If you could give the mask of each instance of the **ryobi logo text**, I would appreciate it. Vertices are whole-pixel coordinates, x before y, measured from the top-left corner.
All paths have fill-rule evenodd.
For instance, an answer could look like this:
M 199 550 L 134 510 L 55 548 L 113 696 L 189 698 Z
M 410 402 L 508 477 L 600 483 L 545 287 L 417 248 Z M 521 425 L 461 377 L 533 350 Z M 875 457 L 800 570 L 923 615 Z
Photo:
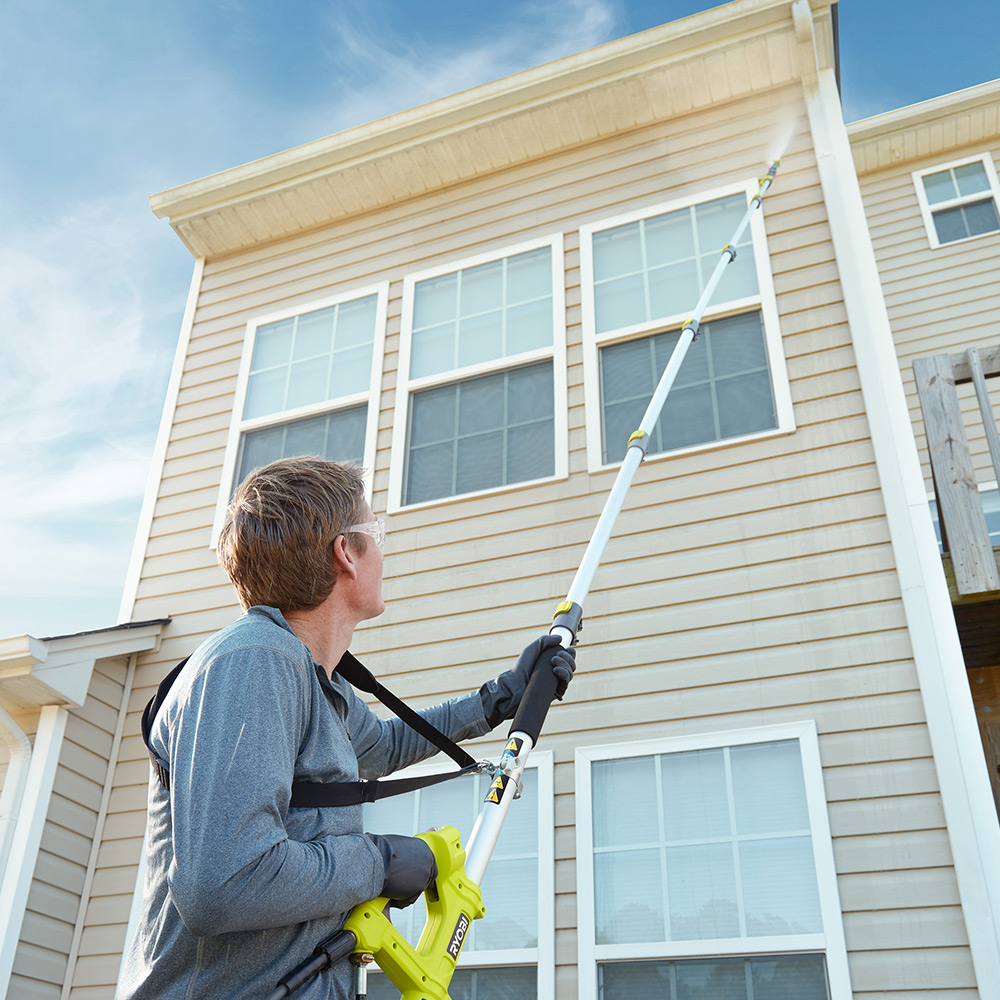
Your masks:
M 447 948 L 447 953 L 452 959 L 457 960 L 470 924 L 470 919 L 463 911 L 459 917 Z

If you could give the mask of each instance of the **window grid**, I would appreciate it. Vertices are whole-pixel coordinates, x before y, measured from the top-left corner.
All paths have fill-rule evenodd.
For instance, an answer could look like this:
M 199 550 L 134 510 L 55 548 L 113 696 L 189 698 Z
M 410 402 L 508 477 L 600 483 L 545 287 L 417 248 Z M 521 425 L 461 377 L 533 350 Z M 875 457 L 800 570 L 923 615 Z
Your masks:
M 712 346 L 712 325 L 707 323 L 701 327 L 699 335 L 704 346 L 707 372 L 706 377 L 698 379 L 684 379 L 684 367 L 679 371 L 674 390 L 689 389 L 707 386 L 711 399 L 712 435 L 703 441 L 719 441 L 730 435 L 724 435 L 722 426 L 719 387 L 752 375 L 767 374 L 770 378 L 770 370 L 767 364 L 747 367 L 721 375 L 716 375 L 716 362 Z M 609 462 L 613 447 L 625 447 L 626 439 L 610 441 L 607 412 L 608 405 L 620 406 L 627 403 L 638 403 L 636 425 L 639 421 L 651 397 L 651 391 L 638 392 L 608 400 L 606 396 L 604 373 L 605 351 L 613 350 L 618 344 L 611 344 L 599 348 L 601 379 L 601 424 L 602 458 Z M 655 387 L 662 372 L 657 361 L 657 344 L 672 340 L 671 351 L 679 338 L 680 331 L 667 331 L 647 336 L 650 384 Z M 658 418 L 652 432 L 649 453 L 653 455 L 676 450 L 684 445 L 672 444 L 665 439 L 663 420 Z M 620 343 L 640 343 L 644 338 L 637 337 Z M 777 424 L 777 412 L 772 412 L 773 419 Z M 772 381 L 772 407 L 774 402 Z M 697 340 L 691 349 L 696 349 Z
M 661 875 L 664 929 L 666 941 L 672 941 L 670 901 L 670 885 L 667 872 L 667 851 L 672 848 L 729 845 L 733 861 L 734 883 L 740 938 L 748 938 L 739 847 L 743 844 L 796 837 L 812 837 L 809 828 L 784 828 L 763 833 L 738 833 L 735 790 L 730 757 L 731 746 L 722 748 L 730 834 L 689 838 L 668 838 L 665 826 L 667 805 L 663 796 L 662 754 L 653 757 L 657 804 L 659 841 L 655 842 L 637 842 L 593 847 L 594 857 L 644 850 L 657 850 Z
M 993 161 L 988 153 L 975 157 L 914 172 L 912 176 L 930 244 L 933 249 L 1000 232 L 1000 184 Z M 943 190 L 945 183 L 941 178 L 946 178 L 950 191 Z M 960 219 L 960 228 L 954 225 Z
M 593 473 L 617 464 L 617 439 L 624 427 L 607 423 L 602 350 L 678 328 L 697 299 L 698 289 L 689 298 L 682 288 L 696 285 L 695 273 L 704 278 L 717 263 L 714 251 L 721 251 L 726 239 L 720 235 L 728 226 L 730 212 L 735 212 L 737 199 L 746 207 L 759 186 L 748 184 L 739 188 L 724 187 L 681 201 L 656 206 L 581 226 L 581 250 L 584 387 L 588 468 Z M 711 303 L 702 319 L 702 333 L 713 320 L 756 312 L 761 321 L 764 366 L 740 373 L 726 373 L 724 380 L 743 373 L 749 395 L 740 400 L 727 395 L 724 408 L 719 394 L 730 387 L 718 380 L 700 382 L 701 392 L 690 392 L 691 403 L 701 411 L 712 410 L 711 424 L 707 412 L 697 425 L 715 432 L 695 440 L 676 421 L 671 445 L 656 449 L 659 428 L 655 429 L 647 459 L 707 450 L 732 440 L 789 433 L 795 429 L 793 408 L 781 343 L 777 311 L 761 213 L 754 212 L 740 242 L 735 245 L 743 268 L 738 277 L 723 280 L 719 291 L 728 298 Z M 599 291 L 613 276 L 613 250 L 609 242 L 601 248 L 600 237 L 615 230 L 641 229 L 643 252 L 650 238 L 647 225 L 682 212 L 688 217 L 689 236 L 677 236 L 669 225 L 664 227 L 654 272 L 677 265 L 669 255 L 674 244 L 683 245 L 686 271 L 655 289 L 649 280 L 638 285 L 639 239 L 637 235 L 630 250 L 623 242 L 623 259 L 636 283 L 630 309 L 628 288 L 623 288 L 616 302 Z M 634 418 L 629 407 L 618 407 L 618 422 L 633 421 L 621 441 L 622 450 L 644 411 L 650 391 Z M 736 433 L 730 428 L 741 425 L 740 406 L 748 403 L 754 411 L 751 429 Z M 639 309 L 648 314 L 655 310 L 672 314 L 640 319 Z M 703 208 L 711 209 L 701 222 L 690 223 Z M 641 265 L 649 275 L 650 253 L 644 253 Z M 682 406 L 675 390 L 666 405 Z M 767 414 L 766 386 L 770 387 L 772 412 Z M 674 390 L 687 387 L 679 382 Z
M 454 323 L 455 333 L 452 354 L 452 365 L 428 374 L 439 374 L 465 367 L 461 360 L 462 338 L 462 321 L 483 317 L 499 311 L 501 326 L 500 354 L 493 361 L 510 357 L 508 330 L 509 313 L 513 308 L 552 301 L 552 290 L 545 294 L 509 301 L 508 270 L 511 262 L 539 251 L 535 250 L 506 256 L 497 261 L 501 267 L 501 284 L 500 303 L 498 307 L 463 312 L 463 289 L 470 272 L 487 265 L 477 265 L 462 268 L 454 272 L 456 276 L 453 313 L 451 319 L 413 327 L 411 335 L 415 340 L 424 332 Z M 415 283 L 414 293 L 415 299 L 419 297 L 422 280 Z M 546 271 L 551 271 L 551 252 L 544 264 Z M 414 380 L 413 359 L 411 354 L 410 365 L 410 378 Z M 432 278 L 424 281 L 436 280 Z
M 353 394 L 357 390 L 347 393 L 334 393 L 334 373 L 335 361 L 346 355 L 368 355 L 369 363 L 375 338 L 374 327 L 370 340 L 340 346 L 338 342 L 341 306 L 367 307 L 369 302 L 374 313 L 375 295 L 369 295 L 324 309 L 310 310 L 296 315 L 289 320 L 281 320 L 258 327 L 255 339 L 255 355 L 263 338 L 271 334 L 272 330 L 290 322 L 292 327 L 287 359 L 282 362 L 271 364 L 258 364 L 252 359 L 248 378 L 249 382 L 247 396 L 244 402 L 244 419 L 264 418 L 276 415 L 298 407 L 288 405 L 295 366 L 327 358 L 324 394 L 315 403 L 330 403 Z M 333 311 L 329 351 L 317 351 L 297 358 L 296 353 L 299 343 L 300 321 L 329 310 Z M 247 414 L 253 393 L 256 377 L 284 370 L 284 375 L 280 406 L 258 414 Z

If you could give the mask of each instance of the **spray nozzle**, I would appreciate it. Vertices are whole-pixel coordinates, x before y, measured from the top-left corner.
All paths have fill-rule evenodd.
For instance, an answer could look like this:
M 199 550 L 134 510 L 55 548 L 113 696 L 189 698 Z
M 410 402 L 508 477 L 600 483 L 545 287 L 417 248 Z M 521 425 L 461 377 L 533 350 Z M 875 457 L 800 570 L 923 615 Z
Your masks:
M 780 158 L 776 158 L 767 172 L 767 176 L 771 177 L 773 179 L 775 176 L 778 168 L 780 164 Z

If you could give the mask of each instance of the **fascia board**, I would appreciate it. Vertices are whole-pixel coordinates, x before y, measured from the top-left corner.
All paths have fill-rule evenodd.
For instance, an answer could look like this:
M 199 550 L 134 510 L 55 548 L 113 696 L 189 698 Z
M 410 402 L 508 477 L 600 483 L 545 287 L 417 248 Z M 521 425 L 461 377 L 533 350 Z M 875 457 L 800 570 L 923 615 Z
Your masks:
M 83 705 L 95 664 L 99 660 L 158 649 L 163 623 L 158 622 L 133 628 L 118 628 L 47 640 L 40 640 L 28 635 L 0 639 L 0 688 L 8 688 L 19 700 L 26 700 L 38 705 L 71 703 Z
M 376 159 L 408 147 L 446 137 L 633 74 L 646 67 L 691 58 L 726 41 L 736 41 L 780 24 L 792 25 L 787 0 L 737 0 L 731 3 L 426 104 L 151 196 L 152 212 L 176 225 L 184 221 Z M 810 0 L 817 12 L 828 11 L 830 0 Z

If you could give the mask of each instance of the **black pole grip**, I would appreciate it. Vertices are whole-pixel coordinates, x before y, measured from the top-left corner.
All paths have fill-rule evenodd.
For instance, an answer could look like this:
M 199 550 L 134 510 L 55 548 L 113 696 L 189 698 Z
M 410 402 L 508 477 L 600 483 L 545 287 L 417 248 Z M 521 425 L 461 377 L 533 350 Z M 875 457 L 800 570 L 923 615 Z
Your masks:
M 315 949 L 312 957 L 299 965 L 282 979 L 267 1000 L 282 1000 L 322 971 L 353 952 L 358 941 L 351 931 L 341 930 L 320 943 Z
M 537 743 L 538 737 L 550 706 L 556 695 L 559 681 L 551 667 L 552 656 L 563 647 L 557 643 L 542 650 L 535 662 L 524 693 L 512 721 L 509 733 L 522 732 L 531 738 L 533 745 Z

